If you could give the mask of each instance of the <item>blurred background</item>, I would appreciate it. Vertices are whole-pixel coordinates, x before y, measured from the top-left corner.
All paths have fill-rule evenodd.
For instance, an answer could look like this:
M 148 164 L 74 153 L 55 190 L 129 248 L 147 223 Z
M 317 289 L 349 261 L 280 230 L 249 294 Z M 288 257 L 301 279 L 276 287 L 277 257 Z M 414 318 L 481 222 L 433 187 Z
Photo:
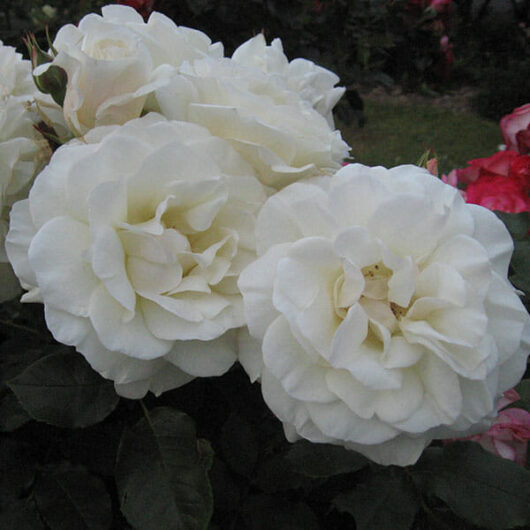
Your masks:
M 288 59 L 304 57 L 336 72 L 347 92 L 335 110 L 337 126 L 351 146 L 354 160 L 373 165 L 391 165 L 416 162 L 424 151 L 430 148 L 436 153 L 442 173 L 464 165 L 467 160 L 491 154 L 502 141 L 498 124 L 499 119 L 530 100 L 530 0 L 245 0 L 121 0 L 117 3 L 131 5 L 147 17 L 152 10 L 160 11 L 179 24 L 202 30 L 214 41 L 223 41 L 226 55 L 253 35 L 262 31 L 269 42 L 280 37 Z M 0 8 L 0 39 L 28 57 L 21 38 L 29 31 L 33 31 L 46 49 L 45 29 L 47 25 L 52 39 L 59 27 L 67 23 L 77 23 L 87 12 L 97 12 L 108 2 L 99 0 L 14 0 Z

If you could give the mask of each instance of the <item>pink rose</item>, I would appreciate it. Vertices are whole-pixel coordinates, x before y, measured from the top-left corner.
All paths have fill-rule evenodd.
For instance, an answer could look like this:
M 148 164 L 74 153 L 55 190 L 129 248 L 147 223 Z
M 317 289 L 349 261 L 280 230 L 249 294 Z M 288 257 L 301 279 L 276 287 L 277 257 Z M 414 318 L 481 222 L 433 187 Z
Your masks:
M 530 200 L 520 180 L 514 177 L 506 177 L 499 175 L 484 174 L 475 181 L 467 185 L 466 192 L 466 202 L 480 205 L 489 209 L 510 213 L 518 213 L 530 211 Z
M 430 7 L 431 7 L 439 13 L 447 11 L 451 8 L 452 0 L 432 0 L 430 3 Z
M 530 102 L 524 105 L 515 109 L 512 113 L 505 116 L 501 119 L 500 124 L 501 131 L 506 145 L 506 149 L 511 150 L 515 150 L 522 154 L 528 153 L 530 149 Z
M 442 78 L 447 80 L 449 77 L 451 67 L 455 60 L 455 57 L 453 51 L 453 44 L 449 42 L 449 38 L 447 35 L 443 35 L 440 40 L 440 48 L 442 52 L 443 56 L 438 66 L 439 74 Z
M 519 154 L 515 151 L 510 151 L 500 151 L 489 157 L 476 159 L 468 161 L 469 167 L 456 170 L 458 181 L 463 184 L 467 184 L 476 181 L 481 176 L 486 174 L 493 175 L 503 176 L 507 177 L 509 175 L 510 167 L 513 161 Z
M 509 176 L 518 179 L 527 193 L 530 192 L 530 156 L 526 155 L 522 155 L 515 158 L 510 165 Z
M 506 145 L 506 149 L 511 149 L 518 151 L 522 154 L 528 153 L 528 137 L 530 134 L 530 103 L 517 108 L 510 114 L 501 119 L 501 128 L 502 136 Z M 524 133 L 520 137 L 523 149 L 526 148 L 526 151 L 520 151 L 517 135 L 520 132 Z
M 501 409 L 521 398 L 514 389 L 504 393 L 504 397 L 499 401 L 497 410 L 500 412 L 489 429 L 485 432 L 480 434 L 460 439 L 461 440 L 470 440 L 478 442 L 484 449 L 503 458 L 508 459 L 522 466 L 526 464 L 527 445 L 530 438 L 530 413 L 522 409 L 517 408 Z
M 522 154 L 526 154 L 530 153 L 530 123 L 526 129 L 521 130 L 517 132 L 516 137 L 518 151 Z
M 448 175 L 442 174 L 441 179 L 444 183 L 448 184 L 454 187 L 457 187 L 458 182 L 457 171 L 459 170 L 453 169 Z
M 520 155 L 515 151 L 500 151 L 489 157 L 470 160 L 468 168 L 452 170 L 448 176 L 442 176 L 442 180 L 456 187 L 460 184 L 465 186 L 465 196 L 466 202 L 480 205 L 492 210 L 496 210 L 511 213 L 530 211 L 530 155 Z

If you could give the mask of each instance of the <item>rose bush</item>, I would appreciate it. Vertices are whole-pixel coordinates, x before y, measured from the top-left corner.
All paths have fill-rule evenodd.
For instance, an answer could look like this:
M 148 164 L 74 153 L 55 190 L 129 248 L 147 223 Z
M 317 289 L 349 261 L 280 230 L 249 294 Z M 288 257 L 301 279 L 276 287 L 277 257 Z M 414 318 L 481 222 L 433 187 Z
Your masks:
M 469 435 L 484 430 L 495 415 L 497 401 L 504 391 L 514 386 L 524 373 L 528 351 L 529 316 L 506 277 L 513 245 L 507 230 L 494 214 L 480 206 L 466 205 L 458 191 L 415 166 L 401 166 L 390 170 L 353 164 L 343 168 L 331 179 L 320 179 L 291 185 L 267 200 L 257 219 L 256 240 L 259 257 L 240 274 L 239 286 L 243 295 L 248 328 L 255 341 L 244 335 L 240 343 L 240 360 L 253 379 L 260 377 L 265 402 L 281 421 L 290 442 L 302 437 L 314 442 L 338 444 L 360 452 L 379 463 L 405 465 L 414 463 L 430 440 Z
M 212 45 L 210 39 L 200 31 L 176 26 L 174 22 L 160 13 L 152 13 L 147 23 L 132 7 L 120 5 L 110 5 L 102 8 L 102 16 L 93 13 L 85 16 L 77 26 L 69 24 L 62 27 L 53 42 L 53 46 L 58 53 L 51 63 L 47 63 L 37 67 L 36 74 L 43 75 L 52 64 L 61 68 L 67 73 L 67 84 L 63 107 L 65 119 L 74 134 L 81 135 L 94 127 L 101 125 L 122 124 L 129 120 L 140 116 L 145 109 L 148 95 L 163 83 L 169 67 L 177 67 L 184 61 L 208 55 L 219 56 L 223 54 L 221 45 Z
M 513 150 L 517 151 L 521 154 L 526 154 L 530 152 L 530 103 L 517 108 L 510 114 L 503 117 L 500 122 L 500 126 L 504 141 L 507 150 Z
M 47 325 L 57 341 L 77 347 L 96 371 L 115 382 L 117 392 L 128 397 L 142 397 L 149 389 L 157 394 L 185 383 L 195 377 L 223 374 L 235 361 L 233 335 L 227 332 L 244 324 L 241 296 L 236 283 L 240 271 L 254 256 L 253 218 L 265 198 L 263 188 L 249 167 L 228 144 L 195 124 L 171 122 L 159 115 L 151 114 L 121 126 L 95 128 L 81 139 L 59 147 L 46 168 L 39 174 L 27 199 L 14 204 L 6 248 L 13 267 L 27 293 L 22 300 L 44 302 Z
M 11 269 L 4 247 L 4 241 L 8 228 L 10 210 L 13 203 L 27 196 L 33 178 L 48 160 L 51 155 L 51 151 L 46 141 L 34 128 L 39 119 L 38 114 L 30 108 L 37 92 L 31 76 L 31 63 L 23 58 L 14 48 L 4 45 L 0 42 L 0 110 L 0 272 L 1 276 L 0 287 L 0 301 L 12 298 L 20 289 L 18 282 Z

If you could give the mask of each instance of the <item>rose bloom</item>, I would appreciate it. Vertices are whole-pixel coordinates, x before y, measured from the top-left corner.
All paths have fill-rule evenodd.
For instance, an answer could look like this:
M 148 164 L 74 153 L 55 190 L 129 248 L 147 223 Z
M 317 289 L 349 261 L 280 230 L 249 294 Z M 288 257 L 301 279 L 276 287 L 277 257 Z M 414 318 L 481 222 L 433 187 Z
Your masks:
M 511 163 L 518 157 L 517 152 L 505 150 L 499 151 L 488 157 L 475 159 L 467 161 L 468 167 L 461 169 L 457 169 L 456 173 L 458 181 L 463 184 L 468 184 L 477 180 L 482 175 L 499 175 L 505 177 L 509 175 Z
M 521 183 L 519 179 L 512 177 L 505 177 L 497 175 L 483 175 L 474 182 L 470 183 L 466 189 L 466 199 L 468 203 L 477 204 L 485 207 L 491 210 L 495 210 L 510 213 L 518 213 L 530 211 L 530 197 Z
M 510 114 L 503 117 L 500 122 L 500 126 L 504 141 L 507 150 L 513 150 L 517 151 L 521 154 L 527 154 L 530 150 L 530 103 L 517 108 Z
M 282 41 L 276 37 L 268 47 L 264 35 L 260 33 L 238 47 L 232 55 L 232 60 L 246 66 L 256 67 L 267 73 L 275 76 L 279 82 L 296 92 L 316 110 L 325 117 L 329 124 L 333 128 L 333 118 L 332 109 L 345 92 L 345 87 L 334 87 L 339 81 L 339 77 L 332 72 L 315 64 L 311 61 L 299 57 L 289 62 L 283 51 Z
M 500 151 L 489 157 L 470 160 L 468 168 L 453 170 L 458 182 L 466 185 L 465 194 L 468 202 L 481 205 L 489 209 L 512 213 L 518 213 L 530 210 L 530 155 L 520 155 L 515 151 Z
M 19 292 L 20 287 L 8 261 L 3 242 L 8 229 L 10 209 L 13 203 L 26 197 L 33 178 L 51 156 L 51 151 L 46 141 L 34 128 L 39 119 L 39 115 L 30 108 L 37 91 L 31 76 L 31 63 L 23 58 L 13 47 L 5 46 L 0 42 L 0 110 L 0 302 L 13 297 Z
M 325 118 L 295 91 L 280 83 L 277 76 L 266 73 L 260 68 L 242 65 L 232 59 L 220 59 L 204 58 L 184 65 L 172 76 L 168 84 L 156 90 L 155 94 L 161 113 L 171 119 L 193 122 L 206 127 L 213 135 L 226 139 L 255 170 L 264 185 L 278 189 L 300 179 L 321 175 L 331 174 L 341 167 L 342 160 L 348 155 L 349 147 L 342 139 L 339 131 L 332 129 Z
M 75 26 L 71 24 L 62 26 L 52 44 L 58 52 L 52 63 L 47 63 L 38 67 L 34 73 L 41 75 L 53 64 L 64 69 L 68 79 L 63 107 L 66 122 L 75 135 L 81 135 L 94 127 L 101 125 L 121 124 L 142 114 L 149 94 L 164 82 L 169 68 L 178 66 L 185 60 L 190 60 L 210 54 L 217 56 L 222 55 L 222 46 L 213 45 L 206 35 L 198 31 L 177 26 L 170 19 L 159 13 L 153 13 L 147 23 L 131 6 L 111 5 L 102 8 L 102 15 L 88 14 Z
M 2 74 L 0 77 L 0 99 L 15 99 L 22 102 L 30 101 L 34 96 L 36 89 L 31 74 L 31 62 L 23 59 L 21 54 L 17 53 L 15 48 L 10 46 L 6 46 L 0 40 L 0 71 Z
M 293 184 L 269 198 L 260 212 L 256 228 L 258 259 L 242 271 L 239 282 L 251 337 L 241 336 L 240 360 L 252 379 L 260 378 L 263 396 L 270 409 L 282 421 L 288 441 L 304 438 L 313 442 L 337 444 L 358 451 L 380 464 L 412 465 L 431 440 L 474 434 L 486 428 L 495 415 L 497 401 L 504 391 L 514 386 L 523 375 L 529 350 L 529 316 L 506 276 L 514 243 L 502 222 L 488 209 L 465 203 L 458 191 L 414 165 L 389 169 L 352 164 L 342 169 L 332 178 Z
M 74 346 L 101 375 L 114 381 L 118 394 L 138 399 L 149 390 L 157 394 L 184 384 L 196 376 L 222 375 L 236 361 L 234 338 L 230 330 L 244 325 L 241 295 L 236 284 L 240 270 L 255 257 L 253 232 L 255 213 L 265 199 L 263 188 L 249 167 L 225 141 L 213 137 L 203 128 L 193 124 L 169 122 L 160 115 L 150 114 L 121 126 L 95 128 L 81 139 L 59 147 L 48 165 L 38 176 L 27 199 L 14 204 L 6 246 L 12 266 L 27 292 L 21 300 L 44 302 L 47 326 L 57 341 Z
M 519 393 L 512 389 L 504 394 L 498 405 L 498 414 L 489 429 L 483 433 L 464 438 L 463 440 L 470 440 L 478 442 L 484 449 L 498 456 L 512 461 L 524 467 L 526 465 L 528 440 L 530 440 L 530 413 L 525 410 L 517 408 L 511 408 L 505 409 L 506 406 L 520 399 Z

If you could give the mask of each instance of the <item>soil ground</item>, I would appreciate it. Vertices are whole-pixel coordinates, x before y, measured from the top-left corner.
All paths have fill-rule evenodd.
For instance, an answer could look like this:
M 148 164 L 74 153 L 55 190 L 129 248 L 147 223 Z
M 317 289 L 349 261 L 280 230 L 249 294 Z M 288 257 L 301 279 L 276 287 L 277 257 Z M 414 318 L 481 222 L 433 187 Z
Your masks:
M 401 87 L 393 87 L 391 90 L 381 86 L 372 89 L 358 88 L 361 97 L 365 100 L 382 103 L 407 104 L 416 104 L 437 107 L 461 113 L 472 113 L 471 103 L 471 99 L 477 94 L 478 90 L 472 87 L 464 87 L 449 91 L 446 93 L 438 95 L 429 95 L 413 92 L 404 92 Z

